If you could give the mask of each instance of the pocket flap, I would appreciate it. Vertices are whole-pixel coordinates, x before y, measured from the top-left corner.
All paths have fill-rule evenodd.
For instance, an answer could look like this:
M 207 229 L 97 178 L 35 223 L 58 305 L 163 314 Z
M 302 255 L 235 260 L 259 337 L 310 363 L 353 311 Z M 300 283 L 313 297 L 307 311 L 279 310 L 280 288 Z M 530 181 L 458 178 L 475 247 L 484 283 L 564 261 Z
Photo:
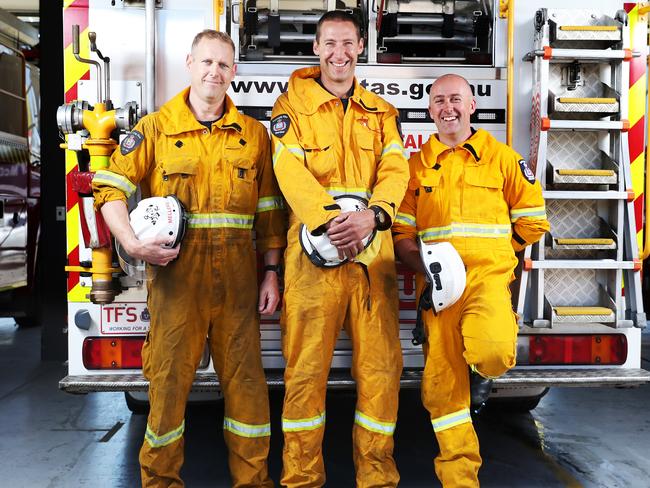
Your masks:
M 355 137 L 360 148 L 367 150 L 374 150 L 374 143 L 375 137 L 373 133 L 368 129 L 364 127 L 355 129 Z
M 165 174 L 181 174 L 196 175 L 198 171 L 199 158 L 195 156 L 178 156 L 161 161 L 161 167 Z
M 502 175 L 495 175 L 483 170 L 478 171 L 475 169 L 467 168 L 465 174 L 465 182 L 473 186 L 497 189 L 502 189 L 504 182 Z
M 250 159 L 242 158 L 236 158 L 229 161 L 231 165 L 237 168 L 246 169 L 250 169 L 254 167 L 256 162 Z
M 441 179 L 442 173 L 439 171 L 434 171 L 428 170 L 425 174 L 421 174 L 416 178 L 411 178 L 409 185 L 409 189 L 415 189 L 419 187 L 435 187 L 439 186 Z

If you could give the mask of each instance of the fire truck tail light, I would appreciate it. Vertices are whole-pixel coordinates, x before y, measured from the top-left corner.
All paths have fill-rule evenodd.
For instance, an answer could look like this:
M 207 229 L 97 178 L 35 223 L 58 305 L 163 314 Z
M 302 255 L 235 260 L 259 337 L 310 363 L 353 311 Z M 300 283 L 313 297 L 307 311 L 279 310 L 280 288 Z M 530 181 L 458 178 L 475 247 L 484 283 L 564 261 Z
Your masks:
M 89 337 L 84 340 L 82 350 L 83 364 L 86 369 L 138 369 L 142 368 L 141 350 L 144 342 L 144 337 L 126 337 L 120 338 L 100 337 Z
M 626 336 L 622 334 L 594 335 L 534 335 L 529 337 L 529 364 L 534 365 L 621 365 L 626 361 L 628 349 Z

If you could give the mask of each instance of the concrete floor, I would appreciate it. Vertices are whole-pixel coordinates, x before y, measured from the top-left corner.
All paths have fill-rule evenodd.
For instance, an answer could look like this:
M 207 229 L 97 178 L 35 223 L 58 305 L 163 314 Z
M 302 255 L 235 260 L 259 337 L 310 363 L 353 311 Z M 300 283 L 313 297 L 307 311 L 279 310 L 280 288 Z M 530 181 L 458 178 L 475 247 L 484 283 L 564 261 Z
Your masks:
M 40 361 L 40 329 L 17 329 L 12 320 L 0 318 L 0 486 L 36 488 L 110 488 L 139 486 L 138 452 L 146 425 L 146 417 L 129 413 L 121 393 L 103 393 L 75 396 L 60 392 L 56 384 L 66 373 L 65 364 Z M 650 386 L 636 389 L 553 389 L 531 414 L 509 414 L 486 410 L 475 422 L 479 434 L 484 462 L 480 475 L 483 487 L 650 487 Z M 230 486 L 220 424 L 223 413 L 221 404 L 190 406 L 187 417 L 186 456 L 183 476 L 189 488 L 225 487 Z M 437 449 L 426 413 L 421 405 L 418 391 L 403 391 L 401 397 L 400 414 L 396 435 L 396 458 L 402 478 L 401 487 L 412 488 L 438 486 L 431 461 Z M 324 449 L 327 467 L 328 487 L 352 487 L 353 483 L 350 434 L 354 409 L 354 395 L 348 392 L 333 392 L 328 397 L 328 419 Z M 270 467 L 272 476 L 277 483 L 281 467 L 280 419 L 282 392 L 271 392 L 273 437 Z M 643 367 L 650 369 L 650 345 L 645 346 Z

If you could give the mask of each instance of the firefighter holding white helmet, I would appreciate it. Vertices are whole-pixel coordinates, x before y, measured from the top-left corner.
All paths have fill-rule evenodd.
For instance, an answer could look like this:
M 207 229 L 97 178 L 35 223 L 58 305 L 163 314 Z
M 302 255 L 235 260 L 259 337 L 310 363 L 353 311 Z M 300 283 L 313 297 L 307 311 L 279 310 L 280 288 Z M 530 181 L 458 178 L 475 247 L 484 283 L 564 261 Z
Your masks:
M 151 406 L 140 456 L 143 487 L 183 487 L 179 472 L 183 462 L 183 439 L 185 404 L 207 340 L 225 400 L 224 437 L 229 450 L 229 464 L 233 487 L 273 487 L 267 468 L 270 428 L 267 388 L 261 360 L 258 313 L 271 315 L 279 302 L 278 272 L 281 253 L 286 241 L 286 219 L 282 199 L 272 171 L 270 147 L 266 129 L 255 120 L 240 113 L 225 93 L 236 73 L 233 42 L 226 34 L 207 29 L 196 36 L 186 62 L 191 78 L 191 85 L 162 106 L 160 111 L 144 117 L 114 153 L 106 170 L 96 172 L 93 182 L 95 200 L 111 230 L 128 255 L 159 267 L 149 286 L 148 307 L 151 314 L 151 327 L 142 351 L 144 376 L 150 381 L 149 398 Z M 125 201 L 140 183 L 143 193 L 157 197 L 176 196 L 187 213 L 187 231 L 181 245 L 169 248 L 173 235 L 137 238 L 130 224 Z M 251 231 L 256 232 L 256 249 L 264 254 L 266 272 L 258 293 L 256 260 Z
M 358 21 L 346 11 L 330 11 L 320 18 L 313 47 L 321 66 L 296 70 L 290 78 L 288 92 L 280 96 L 274 106 L 271 123 L 274 171 L 291 211 L 286 255 L 285 289 L 281 321 L 285 370 L 285 396 L 282 418 L 284 438 L 282 485 L 289 487 L 320 487 L 326 483 L 321 444 L 325 428 L 325 396 L 329 370 L 338 334 L 342 327 L 346 328 L 353 346 L 352 373 L 357 385 L 357 406 L 353 431 L 353 454 L 357 487 L 397 486 L 399 477 L 392 454 L 402 360 L 398 319 L 398 295 L 393 246 L 389 228 L 408 184 L 408 168 L 398 126 L 396 109 L 381 98 L 363 88 L 354 77 L 356 61 L 363 48 Z M 337 196 L 367 200 L 349 212 Z
M 517 260 L 515 253 L 540 239 L 549 228 L 541 188 L 525 161 L 514 150 L 499 142 L 483 129 L 475 130 L 470 126 L 470 117 L 477 107 L 468 81 L 457 75 L 445 75 L 435 80 L 430 91 L 429 112 L 438 130 L 409 161 L 411 178 L 393 228 L 395 247 L 400 260 L 416 271 L 416 287 L 419 304 L 436 297 L 431 290 L 422 295 L 428 282 L 443 289 L 454 285 L 445 280 L 444 260 L 422 259 L 417 240 L 421 240 L 424 249 L 435 249 L 435 243 L 450 242 L 467 269 L 455 272 L 466 274 L 466 285 L 462 294 L 443 307 L 423 310 L 425 366 L 422 382 L 422 400 L 429 413 L 440 451 L 435 460 L 436 474 L 444 486 L 465 487 L 478 486 L 478 471 L 482 462 L 477 437 L 472 424 L 470 406 L 479 408 L 489 395 L 492 378 L 500 376 L 515 365 L 516 338 L 518 328 L 509 290 Z

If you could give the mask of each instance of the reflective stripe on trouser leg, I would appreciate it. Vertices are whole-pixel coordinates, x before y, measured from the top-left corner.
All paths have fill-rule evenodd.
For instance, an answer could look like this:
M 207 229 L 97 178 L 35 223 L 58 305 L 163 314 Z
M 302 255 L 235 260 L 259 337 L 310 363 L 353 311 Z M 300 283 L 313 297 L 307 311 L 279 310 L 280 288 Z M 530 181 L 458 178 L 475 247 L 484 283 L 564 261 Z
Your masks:
M 432 425 L 435 432 L 440 432 L 464 423 L 472 422 L 469 409 L 466 408 L 459 411 L 448 414 L 431 420 Z
M 387 259 L 377 259 L 368 268 L 369 281 L 360 265 L 349 266 L 346 287 L 351 296 L 346 330 L 353 344 L 353 358 L 352 373 L 357 385 L 357 402 L 353 432 L 353 455 L 356 473 L 356 488 L 383 487 L 395 487 L 399 481 L 399 475 L 393 456 L 394 441 L 393 437 L 397 416 L 400 379 L 402 367 L 402 354 L 399 336 L 397 286 L 394 263 Z M 391 238 L 385 233 L 381 233 L 380 239 Z M 382 249 L 388 243 L 382 242 Z
M 219 378 L 224 396 L 225 409 L 224 420 L 224 439 L 229 451 L 229 466 L 233 488 L 244 487 L 269 487 L 274 485 L 268 474 L 267 460 L 270 443 L 270 419 L 267 387 L 261 360 L 259 319 L 256 311 L 257 289 L 250 286 L 250 279 L 255 276 L 256 263 L 251 241 L 234 242 L 224 244 L 220 250 L 221 254 L 213 260 L 212 289 L 220 290 L 212 307 L 208 338 L 215 369 Z
M 335 343 L 345 317 L 345 292 L 338 279 L 342 269 L 322 270 L 312 265 L 298 247 L 299 257 L 310 272 L 295 273 L 291 265 L 295 262 L 289 257 L 287 261 L 287 285 L 285 289 L 281 320 L 282 328 L 283 352 L 286 362 L 285 375 L 285 395 L 282 415 L 284 440 L 281 485 L 289 488 L 309 486 L 316 487 L 325 485 L 325 471 L 322 452 L 325 418 L 325 400 L 327 380 Z
M 314 430 L 320 428 L 324 426 L 326 417 L 325 412 L 317 416 L 311 418 L 303 419 L 290 419 L 282 418 L 282 426 L 283 432 L 297 432 Z
M 185 421 L 177 428 L 169 432 L 162 435 L 156 435 L 152 428 L 148 424 L 145 434 L 145 441 L 149 443 L 152 448 L 158 448 L 166 446 L 180 439 L 183 435 L 185 426 Z

